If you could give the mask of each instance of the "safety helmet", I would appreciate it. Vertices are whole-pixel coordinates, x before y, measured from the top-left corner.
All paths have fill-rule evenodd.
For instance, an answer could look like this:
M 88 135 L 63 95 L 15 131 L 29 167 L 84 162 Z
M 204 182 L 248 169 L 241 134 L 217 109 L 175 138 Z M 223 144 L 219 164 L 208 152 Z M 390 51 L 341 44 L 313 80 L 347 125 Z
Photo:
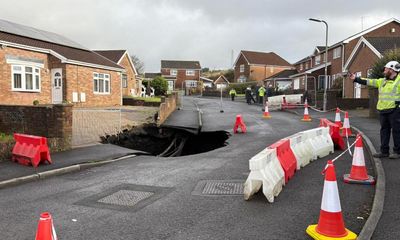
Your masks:
M 385 66 L 385 68 L 389 68 L 397 72 L 399 72 L 400 70 L 400 66 L 399 62 L 395 61 L 389 61 Z

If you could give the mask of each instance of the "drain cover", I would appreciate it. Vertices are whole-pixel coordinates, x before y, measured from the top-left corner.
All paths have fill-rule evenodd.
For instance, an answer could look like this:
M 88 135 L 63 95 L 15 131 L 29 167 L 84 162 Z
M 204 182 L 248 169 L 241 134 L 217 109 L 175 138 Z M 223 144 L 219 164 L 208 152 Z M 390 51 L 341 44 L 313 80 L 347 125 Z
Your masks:
M 199 182 L 192 193 L 194 195 L 243 195 L 243 188 L 244 180 L 204 180 Z
M 99 200 L 97 201 L 101 203 L 112 204 L 123 206 L 133 206 L 142 200 L 143 200 L 153 195 L 155 193 L 149 192 L 134 191 L 126 190 L 121 190 L 114 193 Z
M 129 184 L 122 184 L 97 194 L 90 196 L 75 203 L 76 205 L 80 205 L 104 209 L 105 208 L 122 211 L 137 211 L 146 206 L 161 198 L 166 195 L 173 190 L 173 188 Z

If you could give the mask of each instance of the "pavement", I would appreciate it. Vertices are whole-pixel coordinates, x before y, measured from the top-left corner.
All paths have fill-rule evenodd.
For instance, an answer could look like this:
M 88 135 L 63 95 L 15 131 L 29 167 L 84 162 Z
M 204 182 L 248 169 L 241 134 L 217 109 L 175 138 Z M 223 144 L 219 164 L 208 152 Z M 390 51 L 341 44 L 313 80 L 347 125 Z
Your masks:
M 55 153 L 51 155 L 53 164 L 47 165 L 40 165 L 37 169 L 30 167 L 24 166 L 8 161 L 4 162 L 0 162 L 0 188 L 4 188 L 9 187 L 27 182 L 36 181 L 48 177 L 58 175 L 108 163 L 113 161 L 117 161 L 126 157 L 143 154 L 142 152 L 124 148 L 108 144 L 99 145 L 77 148 L 65 152 Z M 377 178 L 373 207 L 369 218 L 367 222 L 364 226 L 358 239 L 400 239 L 400 235 L 397 224 L 400 216 L 400 208 L 396 207 L 400 199 L 400 189 L 397 184 L 400 182 L 400 178 L 396 171 L 399 170 L 400 160 L 380 159 L 372 158 Z M 367 113 L 368 110 L 351 110 L 349 113 L 351 126 L 361 131 L 365 137 L 364 143 L 372 154 L 379 148 L 380 144 L 379 130 L 380 126 L 378 119 L 368 118 Z M 318 112 L 310 110 L 310 115 L 314 118 L 321 116 L 327 116 Z M 333 111 L 330 119 L 333 120 L 334 116 Z M 300 109 L 296 114 L 302 114 Z

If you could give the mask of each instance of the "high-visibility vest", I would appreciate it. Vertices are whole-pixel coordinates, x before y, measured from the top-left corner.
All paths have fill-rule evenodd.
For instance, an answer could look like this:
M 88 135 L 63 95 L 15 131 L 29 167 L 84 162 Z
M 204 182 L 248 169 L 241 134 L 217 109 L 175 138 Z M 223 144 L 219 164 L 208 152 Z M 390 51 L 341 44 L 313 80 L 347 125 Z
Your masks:
M 370 86 L 378 88 L 379 92 L 379 96 L 377 105 L 377 109 L 379 110 L 383 110 L 392 109 L 396 107 L 396 100 L 399 104 L 400 100 L 400 74 L 398 74 L 395 80 L 388 80 L 384 78 L 374 79 L 370 79 L 362 78 L 362 80 L 366 80 L 367 81 L 367 85 Z
M 229 93 L 231 95 L 236 95 L 236 93 L 235 89 L 231 89 Z
M 259 96 L 264 96 L 266 91 L 267 90 L 263 87 L 260 87 L 258 91 L 259 92 Z

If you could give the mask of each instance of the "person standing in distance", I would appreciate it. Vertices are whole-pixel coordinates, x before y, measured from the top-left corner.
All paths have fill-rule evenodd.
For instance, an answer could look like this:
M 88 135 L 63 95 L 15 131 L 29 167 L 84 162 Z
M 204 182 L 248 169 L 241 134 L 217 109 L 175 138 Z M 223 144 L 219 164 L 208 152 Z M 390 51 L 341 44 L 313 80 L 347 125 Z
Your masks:
M 237 94 L 235 89 L 233 88 L 229 91 L 229 95 L 231 96 L 231 101 L 234 101 L 236 94 Z
M 379 153 L 373 154 L 374 157 L 381 158 L 388 157 L 392 159 L 400 158 L 400 106 L 399 108 L 400 100 L 400 64 L 396 61 L 389 61 L 384 68 L 384 78 L 372 79 L 356 77 L 354 73 L 350 73 L 349 77 L 353 82 L 378 88 L 379 94 L 377 108 L 379 115 L 381 127 L 380 132 L 381 145 Z M 391 133 L 393 134 L 393 139 L 394 145 L 392 154 L 389 154 L 389 145 Z

